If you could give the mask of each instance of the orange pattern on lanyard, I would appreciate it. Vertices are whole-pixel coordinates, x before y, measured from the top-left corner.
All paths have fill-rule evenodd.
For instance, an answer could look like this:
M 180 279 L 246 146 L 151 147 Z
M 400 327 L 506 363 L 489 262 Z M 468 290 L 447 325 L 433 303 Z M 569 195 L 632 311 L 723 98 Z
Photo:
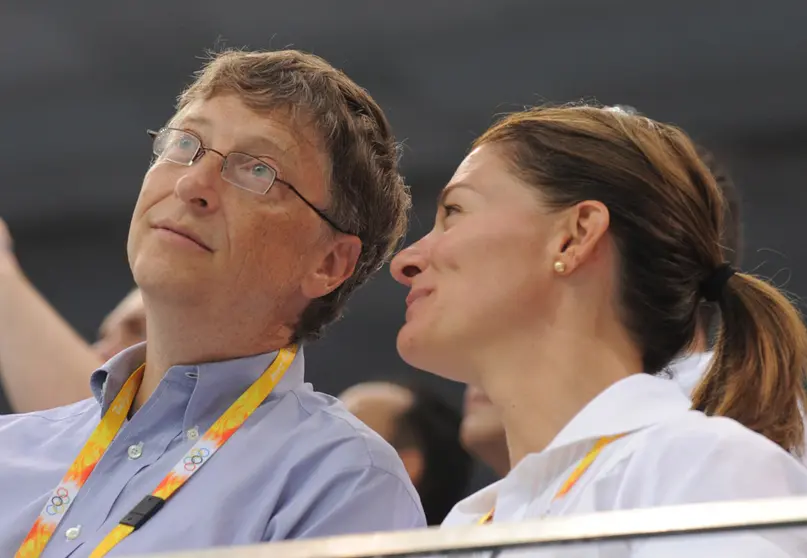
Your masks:
M 293 361 L 298 347 L 293 345 L 280 351 L 270 366 L 214 423 L 183 457 L 143 502 L 150 504 L 146 518 L 139 512 L 140 504 L 114 528 L 91 553 L 91 558 L 100 558 L 107 554 L 112 548 L 151 517 L 243 424 L 260 404 L 268 397 Z M 124 423 L 141 383 L 145 366 L 144 364 L 129 377 L 59 484 L 54 491 L 17 552 L 14 558 L 38 558 L 41 554 L 82 486 L 86 481 Z M 132 517 L 141 519 L 137 523 Z
M 583 458 L 578 464 L 569 476 L 563 483 L 553 498 L 553 502 L 561 499 L 572 489 L 582 476 L 590 467 L 605 447 L 616 440 L 626 435 L 620 433 L 619 435 L 609 436 L 599 438 L 593 447 Z M 493 508 L 480 519 L 478 523 L 480 525 L 491 523 L 495 512 L 495 508 Z

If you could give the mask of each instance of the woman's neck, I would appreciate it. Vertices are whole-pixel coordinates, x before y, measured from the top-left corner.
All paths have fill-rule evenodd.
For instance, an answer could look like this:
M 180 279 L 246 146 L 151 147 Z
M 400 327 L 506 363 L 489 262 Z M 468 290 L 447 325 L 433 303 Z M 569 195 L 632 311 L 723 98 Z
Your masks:
M 508 341 L 508 347 L 498 347 L 487 353 L 496 356 L 479 368 L 480 384 L 494 405 L 499 409 L 506 432 L 511 466 L 515 467 L 527 454 L 541 452 L 575 416 L 591 401 L 610 386 L 632 374 L 642 372 L 641 356 L 629 340 L 611 334 L 608 338 L 564 334 L 560 332 L 537 343 L 528 341 L 529 337 Z

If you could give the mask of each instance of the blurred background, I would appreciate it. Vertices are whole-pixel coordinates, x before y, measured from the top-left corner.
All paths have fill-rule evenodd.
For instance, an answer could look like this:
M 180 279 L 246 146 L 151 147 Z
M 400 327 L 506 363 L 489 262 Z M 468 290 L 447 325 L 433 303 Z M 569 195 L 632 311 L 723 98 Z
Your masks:
M 405 147 L 403 165 L 415 202 L 410 241 L 432 227 L 436 196 L 475 137 L 487 127 L 494 115 L 532 104 L 590 99 L 631 105 L 655 119 L 676 123 L 719 156 L 741 189 L 745 222 L 744 268 L 766 276 L 796 295 L 807 293 L 807 245 L 802 239 L 802 218 L 807 205 L 807 32 L 807 1 L 753 2 L 749 0 L 655 2 L 578 0 L 330 1 L 270 2 L 222 0 L 111 2 L 42 0 L 35 3 L 3 2 L 0 7 L 0 121 L 5 129 L 0 151 L 0 216 L 8 222 L 22 266 L 31 280 L 82 334 L 92 340 L 102 319 L 133 286 L 124 253 L 129 219 L 151 151 L 145 129 L 159 127 L 172 113 L 174 98 L 200 65 L 205 49 L 227 46 L 257 49 L 299 48 L 322 56 L 369 90 L 384 108 Z M 367 378 L 413 374 L 396 356 L 395 336 L 404 314 L 404 290 L 383 271 L 351 300 L 346 319 L 332 327 L 325 339 L 307 349 L 308 377 L 320 390 L 334 393 Z M 431 383 L 459 406 L 462 387 L 431 379 Z

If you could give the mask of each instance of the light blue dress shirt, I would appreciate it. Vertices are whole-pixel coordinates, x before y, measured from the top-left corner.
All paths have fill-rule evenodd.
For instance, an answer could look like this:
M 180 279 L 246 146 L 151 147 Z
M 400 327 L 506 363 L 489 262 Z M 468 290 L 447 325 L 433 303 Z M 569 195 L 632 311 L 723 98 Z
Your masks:
M 304 361 L 302 349 L 276 389 L 226 444 L 180 489 L 150 521 L 115 547 L 108 556 L 114 556 L 333 535 L 424 527 L 425 523 L 420 501 L 394 449 L 344 409 L 336 399 L 316 392 L 303 379 Z M 193 444 L 243 391 L 271 364 L 276 352 L 223 362 L 172 367 L 144 406 L 123 426 L 61 522 L 45 550 L 43 558 L 86 557 L 115 525 L 146 495 L 150 493 Z M 122 352 L 93 374 L 91 382 L 95 398 L 52 410 L 19 415 L 0 416 L 0 558 L 13 556 L 45 503 L 128 376 L 145 360 L 144 343 Z

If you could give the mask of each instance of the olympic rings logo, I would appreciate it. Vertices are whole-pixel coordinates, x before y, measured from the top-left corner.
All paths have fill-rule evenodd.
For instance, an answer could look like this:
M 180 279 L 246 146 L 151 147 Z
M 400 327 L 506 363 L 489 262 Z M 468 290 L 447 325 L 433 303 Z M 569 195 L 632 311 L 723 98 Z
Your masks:
M 187 471 L 193 471 L 204 462 L 205 459 L 210 455 L 210 451 L 205 448 L 195 448 L 183 459 L 184 467 Z
M 50 499 L 50 503 L 46 508 L 46 513 L 52 516 L 63 513 L 70 502 L 69 493 L 65 488 L 59 487 L 55 492 L 54 496 Z

